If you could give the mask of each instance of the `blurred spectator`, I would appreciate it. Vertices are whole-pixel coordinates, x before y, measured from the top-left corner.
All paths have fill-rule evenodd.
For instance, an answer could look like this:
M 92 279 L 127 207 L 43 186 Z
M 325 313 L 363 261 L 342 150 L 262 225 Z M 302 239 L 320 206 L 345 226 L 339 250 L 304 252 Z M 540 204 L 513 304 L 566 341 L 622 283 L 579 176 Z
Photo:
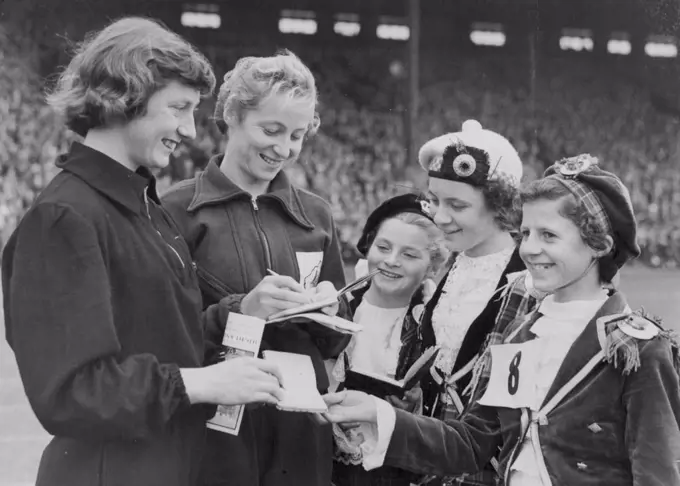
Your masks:
M 490 55 L 457 60 L 447 71 L 436 58 L 422 58 L 423 80 L 440 80 L 425 85 L 421 91 L 419 115 L 414 137 L 420 143 L 440 133 L 456 131 L 469 117 L 510 138 L 524 160 L 526 179 L 533 179 L 558 158 L 586 151 L 600 158 L 602 166 L 615 165 L 630 191 L 640 224 L 641 260 L 653 266 L 676 267 L 680 262 L 680 122 L 654 109 L 645 90 L 606 67 L 586 59 L 543 59 L 531 90 L 528 65 L 504 55 Z M 315 71 L 321 92 L 321 132 L 307 144 L 297 164 L 288 170 L 298 183 L 331 201 L 347 261 L 357 258 L 354 246 L 368 213 L 386 198 L 420 187 L 424 178 L 414 161 L 405 161 L 403 116 L 404 92 L 403 80 L 390 74 L 391 57 L 377 50 L 327 51 L 311 48 L 297 52 Z M 22 62 L 22 57 L 3 44 L 0 54 L 0 156 L 0 247 L 41 186 L 54 174 L 53 159 L 69 142 L 64 133 L 56 131 L 53 116 L 42 100 L 41 83 Z M 161 190 L 174 181 L 187 178 L 202 169 L 210 156 L 220 151 L 221 140 L 210 116 L 213 107 L 207 101 L 197 115 L 198 136 L 193 143 L 179 148 L 170 167 L 158 176 Z M 261 45 L 217 51 L 213 60 L 219 73 L 227 71 L 241 55 L 272 54 L 270 46 Z

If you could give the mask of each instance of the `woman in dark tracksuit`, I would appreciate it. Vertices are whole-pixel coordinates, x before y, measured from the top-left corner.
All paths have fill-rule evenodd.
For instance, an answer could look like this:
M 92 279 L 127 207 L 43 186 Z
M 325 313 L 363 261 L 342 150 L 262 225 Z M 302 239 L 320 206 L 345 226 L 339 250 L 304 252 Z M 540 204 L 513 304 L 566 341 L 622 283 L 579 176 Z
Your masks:
M 317 196 L 294 186 L 282 169 L 298 157 L 304 139 L 315 132 L 319 122 L 316 112 L 316 89 L 313 75 L 295 55 L 285 52 L 272 58 L 242 58 L 226 76 L 219 92 L 215 115 L 220 129 L 227 137 L 225 152 L 211 159 L 205 170 L 192 179 L 173 186 L 162 199 L 187 242 L 199 277 L 205 307 L 227 296 L 240 302 L 240 312 L 265 318 L 291 304 L 296 291 L 319 295 L 344 286 L 344 272 L 336 229 L 329 204 Z M 201 483 L 206 485 L 293 486 L 330 485 L 332 462 L 332 436 L 329 424 L 318 424 L 310 414 L 279 411 L 271 406 L 246 409 L 238 437 L 210 430 Z M 337 356 L 349 340 L 344 336 L 317 325 L 289 321 L 281 326 L 268 327 L 265 331 L 261 348 L 309 355 L 315 367 L 318 391 L 325 392 L 329 385 L 323 360 Z
M 273 402 L 281 395 L 276 369 L 263 361 L 247 357 L 203 368 L 204 338 L 219 340 L 232 302 L 225 300 L 201 313 L 201 296 L 187 246 L 159 202 L 150 168 L 164 167 L 177 143 L 196 134 L 192 113 L 203 95 L 210 94 L 216 81 L 208 61 L 181 38 L 151 20 L 130 17 L 115 22 L 84 43 L 66 69 L 49 101 L 65 118 L 68 127 L 85 138 L 56 163 L 62 170 L 40 195 L 12 235 L 3 254 L 2 273 L 7 339 L 14 352 L 28 399 L 43 427 L 54 436 L 42 455 L 36 484 L 40 486 L 90 486 L 96 484 L 135 486 L 194 486 L 204 445 L 206 409 L 196 403 L 224 403 Z

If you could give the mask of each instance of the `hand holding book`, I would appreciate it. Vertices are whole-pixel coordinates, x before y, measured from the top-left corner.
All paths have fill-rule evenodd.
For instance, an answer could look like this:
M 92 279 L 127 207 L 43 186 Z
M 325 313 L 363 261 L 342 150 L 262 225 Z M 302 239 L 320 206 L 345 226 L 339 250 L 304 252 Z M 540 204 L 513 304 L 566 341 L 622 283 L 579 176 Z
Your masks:
M 420 386 L 416 386 L 404 392 L 403 396 L 389 395 L 385 398 L 387 402 L 397 408 L 413 413 L 419 413 L 422 407 L 423 394 Z
M 439 347 L 430 347 L 424 351 L 422 355 L 416 360 L 406 373 L 402 380 L 396 380 L 363 370 L 350 368 L 346 372 L 344 385 L 347 389 L 363 391 L 381 398 L 385 398 L 389 396 L 404 397 L 407 391 L 412 389 L 418 385 L 424 376 L 432 366 L 439 351 Z

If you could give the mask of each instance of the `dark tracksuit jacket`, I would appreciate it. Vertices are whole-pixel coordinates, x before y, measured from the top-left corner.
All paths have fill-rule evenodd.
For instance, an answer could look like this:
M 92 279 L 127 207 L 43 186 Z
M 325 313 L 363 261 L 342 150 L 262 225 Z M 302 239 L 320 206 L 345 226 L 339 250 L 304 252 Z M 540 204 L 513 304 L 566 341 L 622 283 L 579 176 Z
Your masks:
M 204 407 L 190 405 L 178 368 L 202 366 L 204 350 L 200 292 L 187 247 L 158 203 L 153 178 L 147 170 L 131 171 L 99 152 L 75 142 L 68 155 L 62 156 L 57 164 L 63 169 L 43 191 L 11 237 L 2 257 L 2 276 L 7 339 L 14 352 L 28 399 L 40 423 L 54 437 L 44 451 L 38 471 L 37 486 L 173 486 L 195 485 L 203 445 L 206 415 Z M 212 334 L 219 337 L 219 324 L 229 312 L 215 305 L 202 318 L 217 325 Z
M 217 155 L 197 177 L 174 185 L 163 197 L 163 204 L 171 214 L 188 244 L 199 278 L 205 307 L 227 296 L 241 298 L 255 287 L 267 274 L 267 269 L 292 277 L 309 287 L 327 279 L 339 289 L 345 284 L 339 243 L 329 204 L 318 196 L 293 186 L 283 171 L 272 181 L 269 192 L 256 198 L 239 188 L 220 171 L 219 164 L 223 156 Z M 209 430 L 202 484 L 265 486 L 315 486 L 330 484 L 332 462 L 332 437 L 329 425 L 319 425 L 310 414 L 278 411 L 272 407 L 257 406 L 246 408 L 238 437 Z M 261 348 L 310 355 L 315 368 L 318 389 L 325 393 L 329 384 L 322 360 L 337 356 L 350 339 L 318 325 L 293 322 L 266 328 Z

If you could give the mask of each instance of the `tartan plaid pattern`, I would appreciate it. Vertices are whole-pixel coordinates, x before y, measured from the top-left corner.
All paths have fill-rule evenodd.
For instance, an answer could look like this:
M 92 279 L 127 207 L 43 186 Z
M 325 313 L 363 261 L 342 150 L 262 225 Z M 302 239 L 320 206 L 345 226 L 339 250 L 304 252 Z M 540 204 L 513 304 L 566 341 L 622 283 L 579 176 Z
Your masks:
M 609 217 L 596 194 L 585 184 L 577 180 L 569 178 L 565 178 L 560 176 L 551 176 L 556 178 L 576 197 L 577 201 L 581 201 L 585 206 L 587 211 L 594 216 L 599 224 L 605 229 L 607 234 L 613 235 L 612 226 Z
M 484 349 L 473 370 L 473 375 L 468 387 L 463 393 L 472 395 L 471 404 L 479 398 L 476 394 L 480 380 L 488 377 L 490 372 L 489 366 L 490 358 L 490 346 L 502 344 L 506 335 L 514 329 L 521 325 L 538 306 L 539 300 L 527 287 L 525 280 L 528 271 L 525 270 L 513 281 L 506 288 L 498 315 L 493 330 L 489 334 L 483 349 Z
M 525 279 L 528 271 L 522 271 L 516 278 L 509 283 L 503 291 L 503 298 L 494 328 L 487 337 L 483 350 L 472 371 L 473 376 L 468 387 L 463 393 L 471 395 L 468 407 L 481 397 L 480 393 L 484 387 L 478 386 L 480 382 L 488 379 L 490 372 L 490 346 L 503 343 L 505 337 L 515 329 L 524 324 L 526 320 L 535 317 L 534 310 L 538 307 L 539 299 L 527 289 Z M 490 486 L 502 484 L 502 479 L 491 470 L 485 470 L 474 474 L 466 474 L 458 476 L 432 480 L 427 478 L 419 484 L 449 486 Z M 463 414 L 452 404 L 447 403 L 442 409 L 438 418 L 444 421 L 457 420 Z M 504 465 L 500 464 L 503 471 Z

